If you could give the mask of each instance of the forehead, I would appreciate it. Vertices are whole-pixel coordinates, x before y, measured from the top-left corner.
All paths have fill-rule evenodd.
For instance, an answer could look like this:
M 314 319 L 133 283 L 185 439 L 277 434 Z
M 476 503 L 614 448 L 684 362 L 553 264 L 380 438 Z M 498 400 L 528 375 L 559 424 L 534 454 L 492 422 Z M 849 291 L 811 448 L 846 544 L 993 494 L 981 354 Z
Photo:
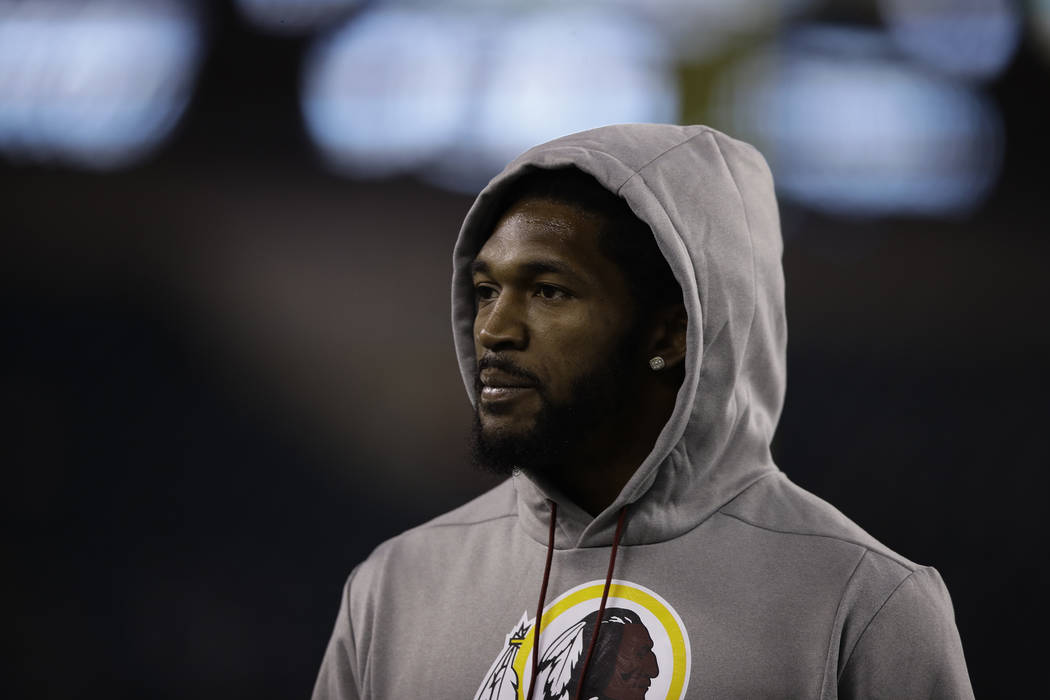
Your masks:
M 491 266 L 528 262 L 533 258 L 554 258 L 571 265 L 581 271 L 591 271 L 600 275 L 618 271 L 613 263 L 600 251 L 599 238 L 604 221 L 600 216 L 575 205 L 544 199 L 529 198 L 512 205 L 496 224 L 491 235 L 479 251 L 476 260 Z
M 625 641 L 630 641 L 634 643 L 640 643 L 653 644 L 648 630 L 643 623 L 632 623 L 624 626 L 623 636 Z

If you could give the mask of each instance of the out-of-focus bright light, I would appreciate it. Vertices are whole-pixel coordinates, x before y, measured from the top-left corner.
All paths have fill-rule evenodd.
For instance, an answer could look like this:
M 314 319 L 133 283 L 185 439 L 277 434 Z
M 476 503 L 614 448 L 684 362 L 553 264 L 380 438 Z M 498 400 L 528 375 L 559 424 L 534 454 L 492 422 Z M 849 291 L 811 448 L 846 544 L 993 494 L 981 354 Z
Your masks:
M 384 10 L 362 16 L 320 42 L 310 54 L 304 72 L 303 108 L 308 130 L 327 158 L 338 168 L 355 175 L 380 176 L 409 170 L 444 186 L 464 190 L 476 189 L 521 151 L 544 140 L 602 124 L 633 121 L 676 121 L 677 88 L 669 58 L 658 35 L 644 24 L 610 11 L 565 10 L 523 14 L 452 14 L 420 10 Z
M 718 91 L 730 129 L 754 138 L 771 161 L 779 191 L 785 197 L 834 213 L 864 216 L 897 213 L 936 215 L 969 211 L 981 202 L 999 176 L 1003 138 L 1002 121 L 994 105 L 969 87 L 914 70 L 895 58 L 883 35 L 865 30 L 825 27 L 799 31 L 778 48 L 754 58 L 730 74 Z
M 470 98 L 479 88 L 478 46 L 479 26 L 464 15 L 402 10 L 391 10 L 364 14 L 318 42 L 307 55 L 302 86 L 302 107 L 307 129 L 329 162 L 338 169 L 358 176 L 383 176 L 416 169 L 452 145 L 466 122 Z
M 484 63 L 487 73 L 463 137 L 455 145 L 453 157 L 434 164 L 429 170 L 430 178 L 454 188 L 470 190 L 480 186 L 515 156 L 534 145 L 566 134 L 610 123 L 633 122 L 676 122 L 678 115 L 678 92 L 670 58 L 656 33 L 628 17 L 608 12 L 563 11 L 531 15 L 509 22 Z
M 614 4 L 627 11 L 635 11 L 661 30 L 680 59 L 700 60 L 717 54 L 725 49 L 727 45 L 741 37 L 774 30 L 782 23 L 813 5 L 815 0 L 614 0 Z M 610 0 L 597 0 L 602 4 L 609 4 Z
M 64 162 L 101 169 L 124 166 L 145 156 L 169 134 L 187 106 L 203 42 L 197 20 L 181 3 L 153 1 L 30 0 L 22 2 L 0 2 L 0 150 L 16 159 Z
M 397 6 L 490 13 L 498 12 L 512 22 L 521 11 L 563 12 L 569 9 L 595 14 L 608 13 L 631 16 L 647 25 L 646 29 L 659 31 L 666 47 L 678 57 L 696 60 L 716 54 L 741 37 L 773 30 L 784 21 L 815 4 L 815 0 L 573 0 L 569 3 L 564 0 L 384 0 L 384 6 Z
M 892 37 L 899 47 L 910 55 L 939 70 L 954 76 L 978 79 L 989 79 L 999 74 L 1008 64 L 1019 44 L 1022 25 L 1020 13 L 1014 0 L 879 0 L 879 7 Z
M 236 0 L 236 5 L 240 13 L 253 24 L 267 31 L 280 34 L 295 34 L 315 29 L 340 19 L 361 3 L 361 0 Z

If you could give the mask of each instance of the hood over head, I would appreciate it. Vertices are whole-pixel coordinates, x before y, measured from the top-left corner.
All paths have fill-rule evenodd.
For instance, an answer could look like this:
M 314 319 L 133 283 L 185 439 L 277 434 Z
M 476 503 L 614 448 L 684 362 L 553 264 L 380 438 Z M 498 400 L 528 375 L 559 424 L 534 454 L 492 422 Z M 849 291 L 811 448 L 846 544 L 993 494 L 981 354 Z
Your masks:
M 607 546 L 612 542 L 618 510 L 629 505 L 623 544 L 653 543 L 671 539 L 697 526 L 756 480 L 777 471 L 769 451 L 785 393 L 786 330 L 781 236 L 772 179 L 767 164 L 755 148 L 708 127 L 624 123 L 561 137 L 526 151 L 489 182 L 468 212 L 454 250 L 452 309 L 455 346 L 468 395 L 475 404 L 474 295 L 470 264 L 494 228 L 508 184 L 531 170 L 576 167 L 625 200 L 634 214 L 649 225 L 681 288 L 689 322 L 684 377 L 673 412 L 650 453 L 623 488 L 616 500 L 594 519 L 551 486 L 519 472 L 513 477 L 518 495 L 519 523 L 533 539 L 547 542 L 548 497 L 559 504 L 556 548 Z

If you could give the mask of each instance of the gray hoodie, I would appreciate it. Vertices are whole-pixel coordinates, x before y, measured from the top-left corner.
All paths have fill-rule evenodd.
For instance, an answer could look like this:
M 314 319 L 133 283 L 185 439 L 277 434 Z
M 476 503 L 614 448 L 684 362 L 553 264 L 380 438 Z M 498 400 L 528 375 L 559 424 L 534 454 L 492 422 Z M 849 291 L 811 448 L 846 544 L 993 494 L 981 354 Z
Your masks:
M 499 700 L 526 698 L 535 675 L 535 699 L 571 700 L 588 656 L 583 698 L 970 698 L 972 693 L 949 596 L 939 574 L 887 549 L 830 505 L 790 482 L 771 459 L 770 445 L 784 399 L 786 327 L 778 213 L 769 168 L 755 148 L 707 127 L 634 124 L 605 127 L 560 138 L 528 150 L 489 183 L 468 213 L 454 251 L 453 326 L 460 367 L 470 400 L 475 402 L 474 295 L 470 263 L 492 229 L 501 190 L 529 169 L 575 166 L 621 197 L 652 230 L 681 287 L 689 320 L 685 376 L 674 411 L 650 453 L 610 506 L 593 518 L 553 488 L 520 473 L 458 509 L 385 542 L 351 573 L 314 691 L 314 698 L 416 698 Z M 549 577 L 537 650 L 534 637 L 537 600 L 546 571 Z M 558 505 L 550 567 L 546 567 L 552 501 Z M 624 527 L 615 548 L 617 516 L 626 505 Z

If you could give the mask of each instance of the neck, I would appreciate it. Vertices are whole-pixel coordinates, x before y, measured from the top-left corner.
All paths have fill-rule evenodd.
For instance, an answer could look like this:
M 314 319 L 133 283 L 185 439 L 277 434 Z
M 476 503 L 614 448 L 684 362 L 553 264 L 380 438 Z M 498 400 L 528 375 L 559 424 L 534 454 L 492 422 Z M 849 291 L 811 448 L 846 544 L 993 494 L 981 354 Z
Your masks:
M 616 499 L 642 462 L 649 456 L 660 433 L 673 412 L 677 391 L 657 390 L 633 405 L 633 409 L 616 418 L 581 441 L 567 461 L 574 466 L 558 473 L 556 484 L 572 501 L 593 516 L 608 508 Z

